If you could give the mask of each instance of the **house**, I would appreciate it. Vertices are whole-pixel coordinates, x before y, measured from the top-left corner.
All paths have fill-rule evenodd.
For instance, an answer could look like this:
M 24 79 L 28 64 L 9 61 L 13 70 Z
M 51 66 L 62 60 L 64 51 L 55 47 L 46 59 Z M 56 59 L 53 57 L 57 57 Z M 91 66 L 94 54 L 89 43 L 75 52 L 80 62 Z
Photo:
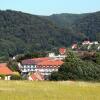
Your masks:
M 44 80 L 44 76 L 38 71 L 36 72 L 35 72 L 30 75 L 29 74 L 28 80 L 34 81 L 38 80 L 39 81 L 43 81 Z
M 59 48 L 59 54 L 58 55 L 54 55 L 56 54 L 52 52 L 48 54 L 48 57 L 52 59 L 60 60 L 64 60 L 65 59 L 67 55 L 66 54 L 67 51 L 66 48 Z
M 99 44 L 99 43 L 100 42 L 96 41 L 91 42 L 96 45 Z
M 91 44 L 92 43 L 88 40 L 84 40 L 86 41 L 82 42 L 82 46 L 83 45 Z
M 77 49 L 78 47 L 77 43 L 74 43 L 71 48 L 73 49 Z
M 54 71 L 58 71 L 58 69 L 64 62 L 60 60 L 56 59 L 54 59 L 47 57 L 43 57 L 45 58 L 36 58 L 23 60 L 20 64 L 19 62 L 19 66 L 18 64 L 20 70 L 22 74 L 26 74 L 34 72 L 38 72 L 37 71 L 39 72 L 46 77 L 47 77 Z
M 81 44 L 84 45 L 91 45 L 95 44 L 95 45 L 99 44 L 98 41 L 95 41 L 91 42 L 88 40 L 86 41 L 85 41 Z
M 22 62 L 18 64 L 19 68 L 19 70 L 23 73 L 35 72 L 36 71 L 36 67 L 37 63 L 41 62 L 45 60 L 49 60 L 51 58 L 45 57 L 43 58 L 36 58 L 30 59 L 22 60 Z
M 54 54 L 56 53 L 49 53 L 48 57 L 52 59 L 61 60 L 65 59 L 66 57 L 66 55 L 60 55 L 62 54 L 56 55 Z
M 100 50 L 100 46 L 99 45 L 97 49 Z
M 66 48 L 59 48 L 59 52 L 62 56 L 63 55 L 66 53 Z
M 5 80 L 10 80 L 10 78 L 13 73 L 9 68 L 8 68 L 6 63 L 0 63 L 0 75 L 5 75 L 5 79 L 4 77 Z

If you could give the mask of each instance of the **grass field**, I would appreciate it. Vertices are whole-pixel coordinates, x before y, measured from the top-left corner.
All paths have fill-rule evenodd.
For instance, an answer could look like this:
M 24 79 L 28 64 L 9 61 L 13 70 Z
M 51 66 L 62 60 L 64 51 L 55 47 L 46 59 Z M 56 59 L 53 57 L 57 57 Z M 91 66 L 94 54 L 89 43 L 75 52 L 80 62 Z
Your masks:
M 65 82 L 38 82 L 22 81 L 0 81 L 0 100 L 100 100 L 100 83 L 93 83 L 77 82 L 69 82 L 71 81 Z

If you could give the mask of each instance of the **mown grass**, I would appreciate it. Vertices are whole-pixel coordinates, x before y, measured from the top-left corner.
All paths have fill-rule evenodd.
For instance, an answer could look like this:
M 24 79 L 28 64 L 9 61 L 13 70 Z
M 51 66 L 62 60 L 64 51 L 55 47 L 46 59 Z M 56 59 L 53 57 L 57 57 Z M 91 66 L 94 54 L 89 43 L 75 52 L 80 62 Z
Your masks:
M 100 100 L 100 83 L 94 83 L 78 82 L 39 82 L 23 81 L 0 81 L 0 100 Z

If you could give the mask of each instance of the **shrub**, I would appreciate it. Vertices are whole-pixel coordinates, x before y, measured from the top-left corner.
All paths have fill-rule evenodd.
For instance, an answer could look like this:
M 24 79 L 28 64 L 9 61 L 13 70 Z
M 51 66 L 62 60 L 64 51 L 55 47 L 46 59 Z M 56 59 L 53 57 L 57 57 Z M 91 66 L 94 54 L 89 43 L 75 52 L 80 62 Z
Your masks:
M 22 80 L 22 77 L 19 75 L 15 75 L 17 74 L 11 76 L 11 80 Z
M 72 53 L 68 53 L 68 55 L 66 59 L 65 58 L 65 63 L 59 68 L 58 72 L 52 73 L 50 79 L 53 80 L 57 80 L 55 81 L 62 80 L 77 80 L 92 81 L 100 81 L 100 65 L 97 64 L 91 61 L 84 61 L 82 60 L 74 54 Z
M 4 74 L 0 74 L 0 78 L 3 79 L 5 79 L 5 75 Z

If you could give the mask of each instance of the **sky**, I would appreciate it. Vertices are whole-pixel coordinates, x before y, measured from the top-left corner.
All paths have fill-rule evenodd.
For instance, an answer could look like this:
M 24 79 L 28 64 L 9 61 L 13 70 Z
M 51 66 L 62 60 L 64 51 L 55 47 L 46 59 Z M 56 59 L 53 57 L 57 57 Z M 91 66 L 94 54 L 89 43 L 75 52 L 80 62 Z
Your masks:
M 49 15 L 53 14 L 68 13 L 75 13 L 73 14 L 77 13 L 76 14 L 92 12 L 100 11 L 100 0 L 0 0 L 0 10 L 4 10 L 8 9 L 20 11 L 33 14 L 40 15 Z

